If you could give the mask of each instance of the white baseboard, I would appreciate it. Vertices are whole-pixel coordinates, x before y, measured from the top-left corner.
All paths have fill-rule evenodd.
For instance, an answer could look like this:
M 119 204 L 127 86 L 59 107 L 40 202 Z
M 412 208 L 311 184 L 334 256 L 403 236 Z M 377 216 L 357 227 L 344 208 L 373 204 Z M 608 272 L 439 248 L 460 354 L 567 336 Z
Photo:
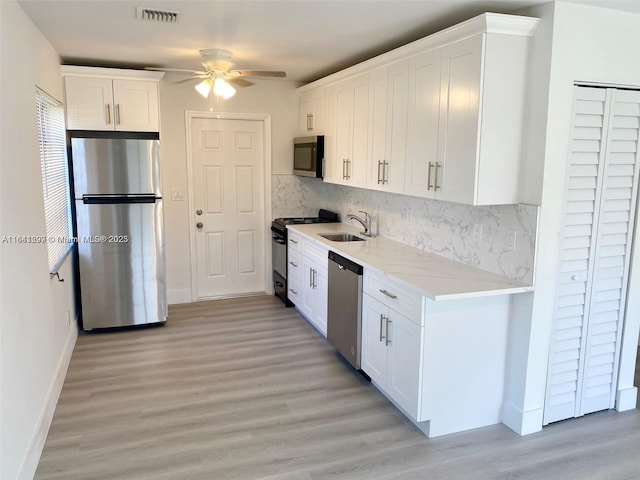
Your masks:
M 617 391 L 616 398 L 616 407 L 615 407 L 617 411 L 625 411 L 635 409 L 636 407 L 638 395 L 638 388 L 634 386 Z
M 48 390 L 46 400 L 41 411 L 36 432 L 21 468 L 20 468 L 19 480 L 30 480 L 34 477 L 44 446 L 53 417 L 54 413 L 64 382 L 70 361 L 77 339 L 78 333 L 76 320 L 70 327 L 65 345 L 57 365 L 54 377 Z
M 502 408 L 502 423 L 515 432 L 521 435 L 526 435 L 540 431 L 542 428 L 544 408 L 538 408 L 527 411 L 523 411 L 510 402 L 506 402 Z
M 190 289 L 181 289 L 179 290 L 168 290 L 167 295 L 167 302 L 169 305 L 186 303 L 190 303 L 193 301 L 192 297 L 192 293 Z

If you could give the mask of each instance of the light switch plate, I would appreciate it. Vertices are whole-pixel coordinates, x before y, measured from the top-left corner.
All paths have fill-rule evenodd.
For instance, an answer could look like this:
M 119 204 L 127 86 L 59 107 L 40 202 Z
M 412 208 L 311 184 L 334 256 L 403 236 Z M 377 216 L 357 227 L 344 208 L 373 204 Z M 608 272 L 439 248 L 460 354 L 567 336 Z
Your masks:
M 177 188 L 173 187 L 171 193 L 171 199 L 174 201 L 184 201 L 185 193 L 185 192 L 184 188 Z

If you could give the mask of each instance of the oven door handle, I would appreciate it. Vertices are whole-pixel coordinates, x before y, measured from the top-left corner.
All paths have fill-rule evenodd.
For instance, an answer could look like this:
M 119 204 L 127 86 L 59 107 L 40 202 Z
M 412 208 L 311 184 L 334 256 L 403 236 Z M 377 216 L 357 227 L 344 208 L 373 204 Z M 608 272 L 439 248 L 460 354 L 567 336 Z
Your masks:
M 282 239 L 274 235 L 273 238 L 274 242 L 275 242 L 281 245 L 286 245 L 286 242 Z

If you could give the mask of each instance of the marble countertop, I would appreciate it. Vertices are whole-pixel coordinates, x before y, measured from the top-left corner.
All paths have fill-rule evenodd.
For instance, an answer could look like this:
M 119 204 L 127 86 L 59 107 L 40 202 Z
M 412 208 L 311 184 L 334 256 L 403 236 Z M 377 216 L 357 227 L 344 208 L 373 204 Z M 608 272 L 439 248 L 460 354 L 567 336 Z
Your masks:
M 346 242 L 330 241 L 317 234 L 324 233 L 347 232 L 366 238 L 360 234 L 361 229 L 342 223 L 289 225 L 289 229 L 307 237 L 352 260 L 361 265 L 366 269 L 373 269 L 419 291 L 428 298 L 435 301 L 520 293 L 533 291 L 533 286 L 522 283 L 451 260 L 418 249 L 384 237 L 371 238 L 364 241 Z

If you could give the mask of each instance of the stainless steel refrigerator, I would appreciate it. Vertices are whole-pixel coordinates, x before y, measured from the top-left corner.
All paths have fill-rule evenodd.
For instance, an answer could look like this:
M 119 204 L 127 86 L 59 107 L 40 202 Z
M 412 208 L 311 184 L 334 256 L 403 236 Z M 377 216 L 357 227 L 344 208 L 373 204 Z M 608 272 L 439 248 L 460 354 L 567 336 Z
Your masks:
M 81 308 L 83 329 L 88 330 L 165 322 L 167 313 L 164 249 L 163 208 L 160 180 L 159 145 L 158 133 L 86 132 L 69 132 L 73 179 Z

